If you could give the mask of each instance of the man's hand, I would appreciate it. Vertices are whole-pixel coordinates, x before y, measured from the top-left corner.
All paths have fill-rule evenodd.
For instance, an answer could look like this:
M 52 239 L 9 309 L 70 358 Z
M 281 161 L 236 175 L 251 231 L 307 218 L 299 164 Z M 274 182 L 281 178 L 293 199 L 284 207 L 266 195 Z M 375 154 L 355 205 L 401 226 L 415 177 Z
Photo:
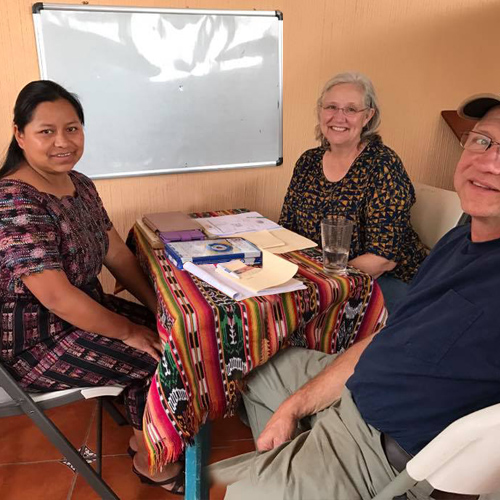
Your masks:
M 293 439 L 297 433 L 297 427 L 298 421 L 293 415 L 288 412 L 278 409 L 269 421 L 261 434 L 257 440 L 256 445 L 258 451 L 266 451 L 271 450 L 284 443 Z
M 353 372 L 355 366 L 364 350 L 376 334 L 374 334 L 354 344 L 344 353 L 335 358 L 333 362 L 327 366 L 315 377 L 304 385 L 280 405 L 257 440 L 256 446 L 258 451 L 264 451 L 271 450 L 280 445 L 295 438 L 298 432 L 297 426 L 300 419 L 316 414 L 331 405 L 340 397 L 346 382 Z

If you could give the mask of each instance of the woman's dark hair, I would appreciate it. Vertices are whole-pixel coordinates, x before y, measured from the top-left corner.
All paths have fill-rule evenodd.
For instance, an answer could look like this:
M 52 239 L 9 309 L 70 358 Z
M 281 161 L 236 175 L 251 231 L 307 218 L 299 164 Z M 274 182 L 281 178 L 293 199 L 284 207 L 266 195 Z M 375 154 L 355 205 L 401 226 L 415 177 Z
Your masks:
M 27 84 L 20 92 L 17 98 L 14 109 L 14 117 L 13 122 L 17 127 L 20 132 L 24 132 L 25 126 L 31 122 L 34 113 L 38 105 L 44 102 L 53 102 L 60 99 L 66 100 L 73 106 L 82 125 L 84 125 L 84 114 L 82 106 L 76 95 L 71 93 L 55 82 L 48 80 L 39 80 Z M 18 144 L 14 135 L 9 146 L 4 160 L 0 170 L 0 178 L 4 177 L 16 170 L 25 159 L 23 151 Z

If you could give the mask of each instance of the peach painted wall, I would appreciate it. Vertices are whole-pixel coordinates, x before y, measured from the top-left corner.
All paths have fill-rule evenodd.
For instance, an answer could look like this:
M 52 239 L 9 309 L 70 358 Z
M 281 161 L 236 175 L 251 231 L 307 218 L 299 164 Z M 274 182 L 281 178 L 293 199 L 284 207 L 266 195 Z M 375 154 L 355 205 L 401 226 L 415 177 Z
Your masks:
M 88 2 L 92 5 L 130 5 L 181 8 L 199 8 L 281 10 L 284 15 L 284 164 L 278 167 L 116 179 L 96 182 L 102 198 L 119 232 L 125 234 L 137 216 L 146 212 L 169 210 L 192 211 L 246 206 L 276 219 L 296 160 L 303 150 L 314 146 L 315 100 L 324 82 L 335 73 L 346 70 L 360 70 L 371 77 L 378 92 L 382 110 L 382 134 L 385 142 L 400 154 L 412 179 L 451 189 L 453 169 L 460 153 L 457 141 L 440 116 L 440 110 L 455 108 L 462 99 L 470 94 L 483 91 L 500 92 L 500 68 L 498 64 L 500 8 L 499 0 L 343 0 L 259 0 L 172 0 L 168 2 L 159 0 L 106 0 Z M 18 92 L 23 85 L 39 76 L 31 10 L 32 0 L 0 0 L 0 151 L 5 148 L 10 138 L 13 103 Z M 68 0 L 63 3 L 80 3 Z

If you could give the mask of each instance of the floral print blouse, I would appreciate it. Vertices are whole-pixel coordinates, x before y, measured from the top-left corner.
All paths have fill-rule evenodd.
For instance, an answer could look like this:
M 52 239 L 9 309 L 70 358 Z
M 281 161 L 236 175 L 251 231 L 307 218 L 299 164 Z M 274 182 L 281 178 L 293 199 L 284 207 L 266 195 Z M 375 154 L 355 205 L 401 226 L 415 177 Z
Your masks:
M 397 262 L 396 267 L 388 274 L 407 282 L 411 281 L 420 264 L 427 255 L 427 251 L 410 223 L 410 210 L 415 201 L 414 189 L 401 161 L 397 154 L 385 145 L 378 138 L 370 141 L 353 163 L 345 176 L 337 182 L 329 182 L 324 175 L 322 161 L 326 150 L 323 146 L 306 151 L 297 161 L 289 187 L 285 197 L 279 222 L 283 226 L 304 236 L 321 245 L 321 219 L 331 215 L 342 215 L 354 221 L 354 226 L 349 257 L 351 259 L 366 253 L 371 253 Z
M 27 297 L 35 301 L 31 293 L 23 283 L 20 277 L 50 269 L 64 271 L 73 286 L 80 288 L 95 279 L 101 270 L 109 245 L 107 231 L 111 230 L 112 224 L 103 206 L 93 182 L 81 173 L 73 171 L 70 175 L 75 187 L 75 196 L 65 196 L 60 199 L 56 196 L 39 191 L 32 186 L 21 181 L 10 179 L 0 179 L 0 303 Z

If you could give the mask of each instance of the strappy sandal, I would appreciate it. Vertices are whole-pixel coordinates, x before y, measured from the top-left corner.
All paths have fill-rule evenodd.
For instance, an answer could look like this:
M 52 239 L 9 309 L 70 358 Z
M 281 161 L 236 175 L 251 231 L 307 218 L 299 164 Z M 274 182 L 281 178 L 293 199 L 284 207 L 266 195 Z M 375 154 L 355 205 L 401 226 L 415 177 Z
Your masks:
M 185 469 L 183 465 L 179 473 L 172 477 L 163 481 L 155 481 L 147 477 L 142 474 L 133 466 L 132 470 L 139 478 L 142 483 L 147 484 L 153 486 L 173 485 L 171 489 L 165 490 L 171 493 L 177 495 L 184 496 L 185 492 Z

